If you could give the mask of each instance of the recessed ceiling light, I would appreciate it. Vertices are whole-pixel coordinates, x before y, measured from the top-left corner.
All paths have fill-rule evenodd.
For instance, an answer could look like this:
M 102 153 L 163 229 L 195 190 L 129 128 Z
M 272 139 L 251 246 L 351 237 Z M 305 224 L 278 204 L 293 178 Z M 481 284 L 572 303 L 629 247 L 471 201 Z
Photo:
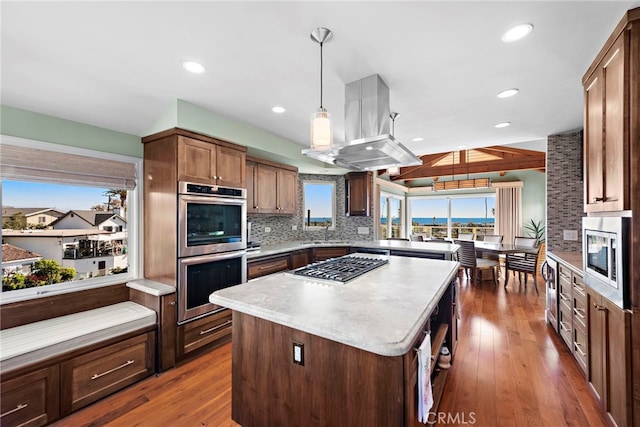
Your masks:
M 511 97 L 517 94 L 520 91 L 516 88 L 512 88 L 512 89 L 503 90 L 497 94 L 497 97 L 502 98 L 506 98 Z
M 373 150 L 373 147 L 371 146 L 366 146 L 365 149 L 368 150 Z
M 274 113 L 281 114 L 287 111 L 286 110 L 284 107 L 280 106 L 275 106 L 271 108 L 271 111 Z
M 463 149 L 467 148 L 467 145 L 461 145 L 457 146 L 457 149 Z
M 423 141 L 424 138 L 420 137 L 415 137 L 417 138 L 413 138 L 412 141 L 414 142 L 418 142 Z
M 182 63 L 184 69 L 193 73 L 198 73 L 196 74 L 204 73 L 205 69 L 205 67 L 201 64 L 197 62 L 193 61 L 186 61 Z
M 509 122 L 502 122 L 497 124 L 493 127 L 499 128 L 502 128 L 510 126 L 512 124 Z
M 510 29 L 503 34 L 501 38 L 502 42 L 511 42 L 519 40 L 525 37 L 532 32 L 533 28 L 533 24 L 521 24 Z

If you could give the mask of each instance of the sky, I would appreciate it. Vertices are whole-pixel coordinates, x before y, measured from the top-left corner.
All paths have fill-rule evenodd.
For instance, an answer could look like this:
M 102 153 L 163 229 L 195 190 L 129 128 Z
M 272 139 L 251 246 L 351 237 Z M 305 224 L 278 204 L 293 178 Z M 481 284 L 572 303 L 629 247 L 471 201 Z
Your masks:
M 304 216 L 307 217 L 307 209 L 311 209 L 311 217 L 332 217 L 332 196 L 333 186 L 329 183 L 323 183 L 319 184 L 313 183 L 304 183 L 305 207 Z
M 40 207 L 53 208 L 65 212 L 72 209 L 81 210 L 89 210 L 93 206 L 107 203 L 108 197 L 102 195 L 107 189 L 92 187 L 63 185 L 29 182 L 8 181 L 2 180 L 2 207 Z

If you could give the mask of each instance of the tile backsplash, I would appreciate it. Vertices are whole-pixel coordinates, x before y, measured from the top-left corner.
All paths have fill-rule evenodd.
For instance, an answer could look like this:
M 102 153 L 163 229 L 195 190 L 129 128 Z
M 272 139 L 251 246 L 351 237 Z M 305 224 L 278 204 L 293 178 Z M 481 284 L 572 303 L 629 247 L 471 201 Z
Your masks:
M 298 189 L 297 194 L 298 206 L 296 215 L 285 215 L 271 216 L 256 214 L 248 215 L 247 221 L 252 223 L 252 240 L 267 246 L 288 241 L 325 240 L 325 231 L 305 231 L 303 227 L 303 212 L 304 208 L 303 197 L 303 180 L 336 182 L 336 229 L 328 231 L 328 240 L 373 240 L 374 226 L 373 216 L 365 217 L 349 217 L 345 215 L 345 183 L 344 176 L 329 175 L 299 174 L 298 179 Z M 368 235 L 358 234 L 358 227 L 366 227 L 370 230 Z M 266 228 L 270 228 L 270 232 L 265 232 Z M 294 225 L 297 229 L 293 230 Z
M 582 143 L 583 145 L 583 131 L 548 136 L 547 143 L 547 224 L 546 230 L 547 240 L 547 251 L 559 251 L 580 252 L 582 248 L 582 241 L 581 230 L 584 213 Z M 577 231 L 577 240 L 565 240 L 565 236 L 572 238 L 572 231 Z

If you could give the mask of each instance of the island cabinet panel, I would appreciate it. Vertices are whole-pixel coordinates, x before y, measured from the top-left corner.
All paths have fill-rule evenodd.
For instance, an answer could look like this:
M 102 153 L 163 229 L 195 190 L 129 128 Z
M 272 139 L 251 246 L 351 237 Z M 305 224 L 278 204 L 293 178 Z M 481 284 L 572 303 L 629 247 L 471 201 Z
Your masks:
M 48 424 L 59 418 L 59 365 L 56 364 L 9 380 L 3 381 L 0 385 L 2 392 L 2 399 L 0 400 L 2 425 L 11 426 L 40 426 Z
M 232 419 L 244 426 L 276 425 L 297 426 L 320 425 L 335 426 L 352 425 L 375 426 L 404 426 L 404 403 L 403 356 L 387 357 L 378 355 L 235 311 L 233 317 Z M 303 365 L 293 362 L 293 342 L 304 344 Z

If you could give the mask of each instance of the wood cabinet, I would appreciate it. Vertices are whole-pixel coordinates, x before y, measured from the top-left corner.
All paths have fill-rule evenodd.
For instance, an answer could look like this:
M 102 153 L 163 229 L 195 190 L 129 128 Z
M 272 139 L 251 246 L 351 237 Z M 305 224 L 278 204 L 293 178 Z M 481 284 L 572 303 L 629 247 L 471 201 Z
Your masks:
M 640 63 L 632 58 L 640 56 L 640 29 L 637 24 L 640 19 L 640 11 L 630 12 L 617 27 L 583 78 L 585 106 L 584 119 L 584 172 L 585 212 L 619 211 L 630 209 L 630 143 L 633 139 L 632 134 L 638 135 L 640 99 L 637 89 L 640 72 Z M 635 19 L 634 25 L 629 24 Z
M 178 180 L 240 188 L 245 188 L 245 153 L 242 151 L 189 137 L 178 135 Z
M 298 183 L 297 168 L 251 157 L 248 160 L 246 165 L 247 173 L 247 213 L 275 214 L 284 214 L 291 215 L 297 213 L 297 189 Z
M 3 380 L 0 386 L 3 395 L 0 400 L 2 425 L 11 426 L 40 426 L 48 424 L 59 418 L 59 396 L 60 392 L 59 373 L 59 365 L 55 364 L 17 377 L 9 380 Z
M 587 318 L 588 313 L 586 287 L 584 283 L 582 275 L 577 274 L 573 271 L 572 276 L 572 314 L 573 336 L 572 351 L 577 362 L 585 375 L 587 375 L 588 361 Z
M 253 260 L 249 260 L 247 264 L 247 278 L 248 280 L 278 272 L 288 270 L 289 268 L 289 255 L 279 255 L 281 256 L 269 257 L 265 259 Z
M 569 349 L 573 349 L 573 319 L 571 274 L 572 274 L 571 270 L 562 264 L 558 264 L 558 289 L 559 307 L 558 314 L 559 332 Z
M 598 293 L 587 287 L 586 293 L 588 312 L 587 318 L 588 350 L 588 364 L 587 380 L 604 413 L 618 426 L 632 426 L 631 373 L 631 337 L 630 328 L 631 316 L 629 312 L 621 309 Z
M 370 216 L 371 195 L 372 177 L 371 173 L 367 172 L 353 172 L 345 175 L 345 212 L 347 216 Z
M 193 351 L 225 338 L 225 343 L 230 338 L 232 327 L 232 310 L 224 309 L 211 315 L 193 321 L 185 324 L 178 327 L 178 357 L 180 358 Z
M 291 270 L 296 269 L 305 266 L 309 264 L 309 251 L 306 249 L 302 250 L 292 251 L 289 256 L 290 258 L 290 264 L 289 266 Z
M 315 247 L 311 249 L 311 262 L 317 262 L 327 260 L 327 259 L 340 257 L 346 255 L 350 252 L 349 247 Z

